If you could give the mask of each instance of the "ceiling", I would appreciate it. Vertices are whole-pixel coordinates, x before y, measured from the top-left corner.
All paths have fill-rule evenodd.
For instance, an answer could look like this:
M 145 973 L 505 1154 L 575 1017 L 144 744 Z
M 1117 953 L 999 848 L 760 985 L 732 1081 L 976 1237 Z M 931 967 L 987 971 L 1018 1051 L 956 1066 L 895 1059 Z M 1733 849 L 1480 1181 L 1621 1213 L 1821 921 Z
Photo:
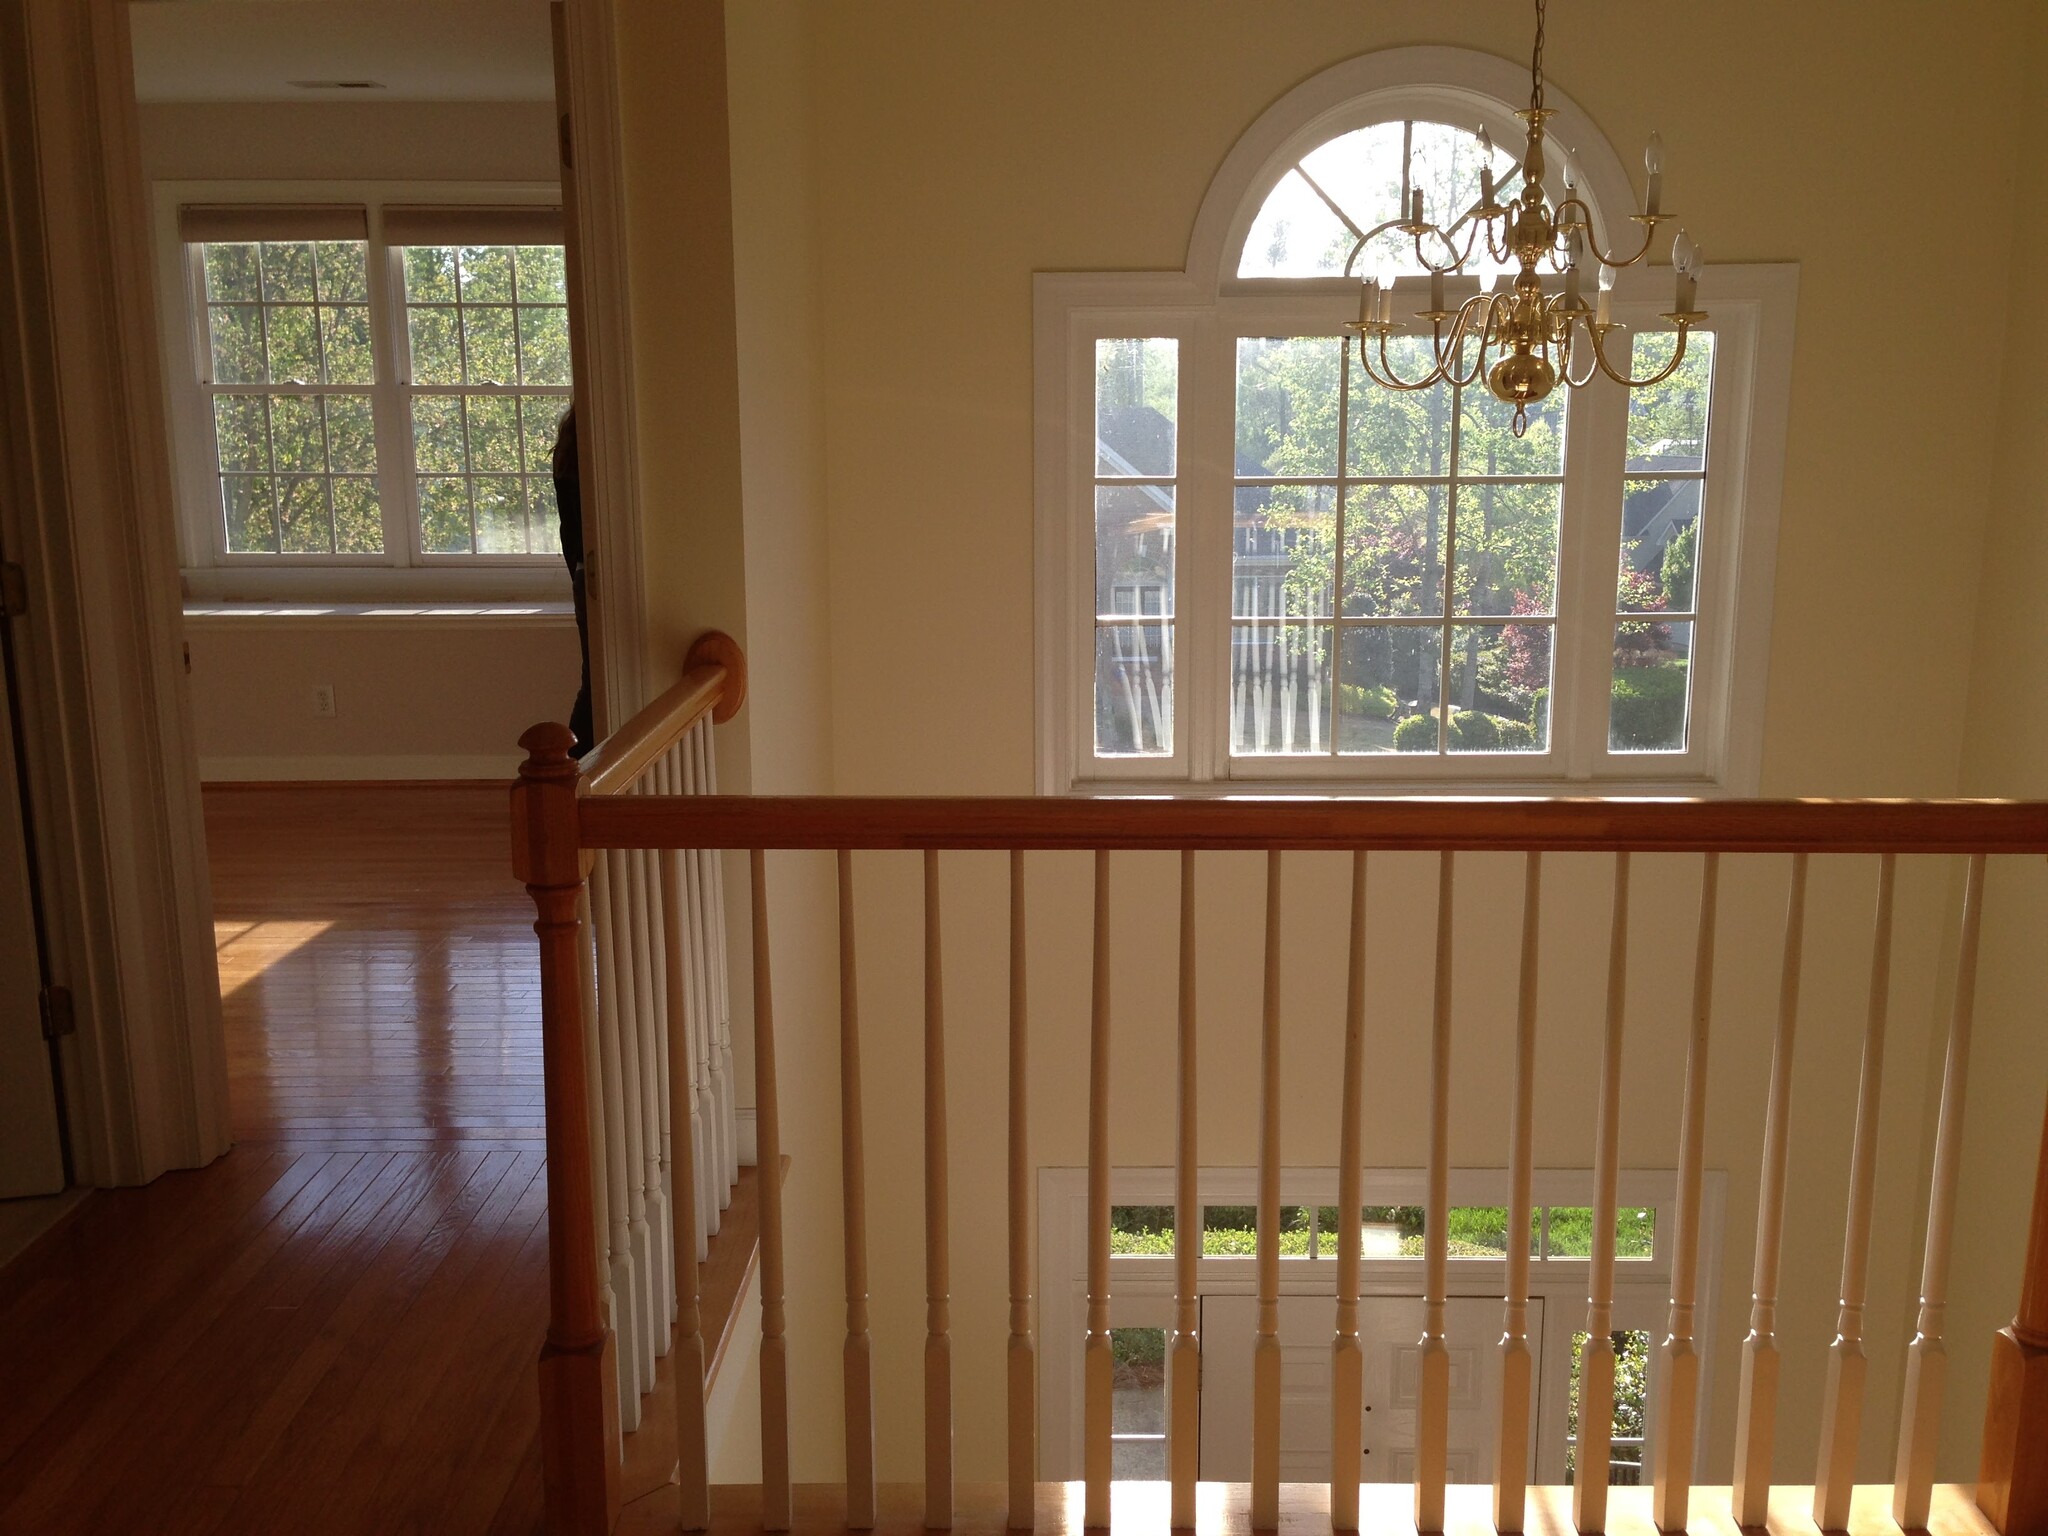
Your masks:
M 136 0 L 130 7 L 138 98 L 143 101 L 421 100 L 460 101 L 548 100 L 554 94 L 547 0 Z M 303 89 L 289 82 L 364 79 L 380 82 L 381 90 Z

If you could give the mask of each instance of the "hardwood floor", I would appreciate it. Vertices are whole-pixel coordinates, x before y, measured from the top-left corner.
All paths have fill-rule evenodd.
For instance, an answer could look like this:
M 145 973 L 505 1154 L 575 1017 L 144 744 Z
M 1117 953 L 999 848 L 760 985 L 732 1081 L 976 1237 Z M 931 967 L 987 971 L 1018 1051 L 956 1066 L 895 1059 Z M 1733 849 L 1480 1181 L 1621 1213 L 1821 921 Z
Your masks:
M 100 1192 L 0 1274 L 0 1532 L 529 1532 L 541 1527 L 534 1358 L 544 1327 L 546 1221 L 533 911 L 509 873 L 504 789 L 308 788 L 210 791 L 207 806 L 237 1148 L 208 1169 L 170 1174 L 143 1189 Z

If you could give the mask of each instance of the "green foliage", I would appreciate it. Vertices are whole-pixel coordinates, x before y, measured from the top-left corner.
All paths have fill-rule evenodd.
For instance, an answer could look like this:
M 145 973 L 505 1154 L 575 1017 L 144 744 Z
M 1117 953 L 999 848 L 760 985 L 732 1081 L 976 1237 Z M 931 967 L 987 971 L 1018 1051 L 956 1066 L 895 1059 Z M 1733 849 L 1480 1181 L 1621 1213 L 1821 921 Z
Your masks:
M 1670 541 L 1665 548 L 1660 568 L 1662 591 L 1682 609 L 1690 608 L 1696 600 L 1694 593 L 1698 524 L 1694 521 L 1686 524 Z
M 1165 1329 L 1131 1327 L 1110 1329 L 1112 1362 L 1117 1367 L 1163 1366 L 1165 1359 Z
M 1343 684 L 1340 689 L 1342 713 L 1354 718 L 1390 719 L 1394 716 L 1398 706 L 1392 689 L 1384 685 Z
M 1527 722 L 1511 718 L 1496 718 L 1500 749 L 1506 751 L 1532 751 L 1540 747 L 1534 726 Z
M 1673 657 L 1649 666 L 1617 666 L 1613 677 L 1609 735 L 1611 750 L 1667 750 L 1682 746 L 1684 739 L 1688 668 L 1685 660 Z
M 1501 744 L 1499 722 L 1495 716 L 1478 710 L 1461 710 L 1451 715 L 1449 736 L 1452 749 L 1471 752 L 1499 750 Z
M 1650 1336 L 1645 1330 L 1626 1330 L 1609 1335 L 1616 1355 L 1613 1395 L 1612 1436 L 1617 1439 L 1637 1439 L 1645 1434 Z M 1579 1395 L 1583 1356 L 1588 1334 L 1574 1334 L 1567 1411 L 1567 1434 L 1576 1440 L 1579 1424 Z M 1609 1482 L 1631 1486 L 1641 1482 L 1640 1446 L 1615 1446 L 1611 1457 Z M 1567 1448 L 1566 1481 L 1571 1483 L 1575 1472 L 1576 1444 Z
M 1433 714 L 1419 714 L 1402 720 L 1394 732 L 1394 747 L 1397 752 L 1434 752 L 1437 746 L 1438 722 Z

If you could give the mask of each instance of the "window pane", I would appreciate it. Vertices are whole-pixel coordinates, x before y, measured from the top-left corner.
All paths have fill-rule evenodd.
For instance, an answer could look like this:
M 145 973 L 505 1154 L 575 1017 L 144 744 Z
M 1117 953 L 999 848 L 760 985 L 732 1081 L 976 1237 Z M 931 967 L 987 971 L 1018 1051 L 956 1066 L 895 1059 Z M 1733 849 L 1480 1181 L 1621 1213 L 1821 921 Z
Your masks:
M 520 337 L 522 382 L 537 385 L 568 385 L 571 381 L 570 351 L 566 309 L 558 307 L 522 307 L 517 311 Z
M 403 250 L 403 266 L 407 301 L 413 304 L 429 303 L 452 304 L 456 301 L 456 251 L 445 247 L 408 247 Z
M 1238 343 L 1237 402 L 1237 474 L 1247 477 L 1335 476 L 1338 462 L 1338 404 L 1341 339 L 1321 337 L 1241 338 Z
M 338 554 L 382 554 L 384 547 L 382 523 L 376 480 L 367 476 L 341 476 L 330 480 L 329 487 L 333 508 L 335 548 Z
M 1486 484 L 1460 486 L 1457 500 L 1455 594 L 1458 613 L 1470 615 L 1547 615 L 1553 611 L 1559 541 L 1561 486 L 1554 484 Z
M 262 297 L 267 302 L 312 302 L 316 299 L 314 254 L 311 242 L 265 242 L 261 247 Z
M 1536 752 L 1547 750 L 1552 634 L 1547 624 L 1457 626 L 1452 630 L 1451 697 L 1454 712 L 1450 716 L 1448 750 L 1454 753 Z
M 1095 751 L 1097 755 L 1167 755 L 1173 751 L 1173 626 L 1163 623 L 1097 624 L 1095 688 Z
M 319 312 L 323 335 L 327 382 L 343 384 L 370 384 L 375 378 L 368 308 L 360 305 L 323 307 Z
M 1568 389 L 1560 388 L 1540 402 L 1528 407 L 1526 432 L 1518 439 L 1512 429 L 1514 409 L 1497 400 L 1482 383 L 1460 390 L 1462 416 L 1459 439 L 1459 473 L 1464 476 L 1515 475 L 1563 475 Z
M 236 243 L 222 244 L 216 243 L 203 246 L 207 298 L 213 302 L 256 302 L 260 296 L 258 247 L 253 244 Z
M 407 312 L 411 349 L 411 381 L 422 384 L 454 384 L 463 382 L 460 331 L 454 308 L 414 307 Z
M 1338 697 L 1338 751 L 1346 753 L 1383 753 L 1398 750 L 1436 750 L 1437 727 L 1433 711 L 1440 682 L 1440 631 L 1432 626 L 1369 625 L 1346 628 L 1342 635 Z
M 464 305 L 483 303 L 508 303 L 512 302 L 513 257 L 511 248 L 499 246 L 484 247 L 461 247 L 459 252 L 460 298 Z
M 1096 401 L 1097 475 L 1167 477 L 1176 474 L 1178 341 L 1170 338 L 1108 339 L 1096 342 Z
M 1249 1256 L 1257 1253 L 1257 1206 L 1210 1206 L 1204 1208 L 1202 1253 L 1208 1256 Z M 1308 1258 L 1311 1251 L 1311 1228 L 1309 1208 L 1300 1206 L 1282 1205 L 1279 1209 L 1279 1251 L 1282 1258 Z
M 1369 1206 L 1362 1209 L 1361 1255 L 1366 1258 L 1422 1258 L 1427 1215 L 1423 1206 Z M 1451 1207 L 1448 1212 L 1447 1252 L 1450 1258 L 1485 1259 L 1505 1258 L 1507 1250 L 1507 1210 L 1503 1207 Z M 1333 1237 L 1338 1219 L 1337 1207 L 1324 1207 L 1319 1209 L 1319 1223 L 1325 1236 L 1318 1251 L 1326 1256 L 1335 1256 Z M 1532 1208 L 1527 1238 L 1530 1255 L 1540 1252 L 1540 1208 Z
M 1443 611 L 1443 588 L 1446 490 L 1440 486 L 1398 486 L 1370 485 L 1349 488 L 1345 508 L 1345 614 L 1354 617 L 1438 615 Z
M 1362 1212 L 1363 1240 L 1362 1253 L 1367 1257 L 1418 1257 L 1422 1256 L 1425 1212 L 1420 1206 L 1366 1206 Z
M 277 396 L 270 401 L 271 440 L 275 468 L 284 473 L 325 474 L 326 466 L 321 400 L 310 396 Z
M 515 473 L 521 469 L 517 398 L 508 396 L 470 395 L 463 400 L 466 413 L 469 466 L 472 471 Z
M 543 303 L 560 304 L 566 302 L 566 288 L 564 250 L 562 246 L 524 246 L 515 249 L 516 274 L 518 297 L 522 303 Z
M 1174 611 L 1175 546 L 1175 494 L 1172 486 L 1103 486 L 1096 490 L 1096 603 L 1099 616 L 1171 616 Z
M 1629 391 L 1628 469 L 1634 471 L 1702 470 L 1705 465 L 1715 338 L 1711 332 L 1694 332 L 1687 335 L 1685 357 L 1671 377 L 1657 386 Z M 1654 374 L 1670 362 L 1676 347 L 1676 333 L 1650 330 L 1633 337 L 1632 370 L 1636 378 Z
M 1112 1365 L 1111 1449 L 1113 1479 L 1158 1481 L 1166 1479 L 1166 1332 L 1159 1328 L 1114 1328 L 1110 1330 Z
M 419 483 L 421 534 L 422 547 L 428 553 L 469 553 L 472 549 L 468 485 L 464 479 L 422 476 Z
M 260 472 L 270 468 L 264 401 L 260 395 L 215 395 L 214 406 L 218 468 L 225 472 L 239 471 Z
M 209 312 L 213 380 L 218 383 L 262 383 L 268 381 L 263 338 L 262 315 L 258 305 L 215 305 Z
M 465 382 L 511 384 L 518 382 L 514 316 L 512 309 L 470 309 L 465 306 L 461 313 L 464 342 Z
M 1330 614 L 1336 530 L 1335 486 L 1239 486 L 1235 494 L 1233 586 L 1233 614 L 1241 618 L 1267 618 L 1281 615 L 1326 617 Z
M 1236 755 L 1322 754 L 1331 750 L 1332 657 L 1329 624 L 1274 622 L 1240 622 L 1232 625 L 1231 752 Z
M 553 449 L 559 430 L 559 423 L 570 402 L 564 396 L 523 396 L 520 401 L 520 411 L 524 441 L 525 460 L 528 472 L 546 475 L 551 471 Z
M 1288 277 L 1341 275 L 1356 240 L 1353 233 L 1296 169 L 1288 170 L 1267 198 L 1248 233 L 1238 275 L 1258 277 Z
M 227 548 L 234 553 L 267 553 L 277 551 L 277 534 L 271 478 L 267 475 L 228 474 L 221 477 Z
M 315 308 L 296 306 L 271 306 L 266 309 L 269 378 L 274 382 L 313 384 L 322 382 L 318 328 Z
M 562 550 L 558 509 L 555 490 L 551 477 L 544 473 L 536 476 L 529 476 L 525 482 L 527 501 L 530 549 L 537 553 L 561 554 Z
M 1447 475 L 1452 470 L 1453 432 L 1453 388 L 1444 383 L 1423 391 L 1391 390 L 1376 383 L 1360 363 L 1356 343 L 1346 343 L 1350 348 L 1350 391 L 1347 463 L 1354 475 L 1403 477 Z M 1390 338 L 1384 365 L 1401 378 L 1418 379 L 1429 373 L 1434 359 L 1428 342 L 1417 336 Z M 1382 366 L 1377 343 L 1370 354 L 1376 366 Z
M 372 402 L 367 396 L 327 396 L 324 402 L 326 419 L 328 464 L 331 471 L 375 474 L 377 466 Z
M 359 241 L 323 241 L 315 245 L 320 297 L 327 302 L 367 302 L 366 262 L 366 243 Z
M 1174 1249 L 1175 1211 L 1173 1205 L 1158 1206 L 1112 1206 L 1111 1211 L 1111 1253 L 1127 1255 L 1171 1255 Z
M 527 554 L 525 509 L 519 477 L 508 475 L 478 475 L 471 481 L 476 530 L 476 549 L 479 554 Z
M 1690 653 L 1693 627 L 1690 622 L 1623 618 L 1616 625 L 1608 749 L 1617 752 L 1677 752 L 1685 749 L 1687 734 Z
M 1548 1253 L 1554 1257 L 1590 1257 L 1593 1214 L 1590 1207 L 1552 1207 L 1548 1208 Z M 1624 1207 L 1617 1209 L 1615 1249 L 1617 1260 L 1648 1260 L 1654 1256 L 1655 1207 Z
M 462 398 L 458 396 L 415 396 L 412 403 L 416 468 L 423 474 L 460 473 L 468 467 L 464 436 Z
M 1613 1407 L 1609 1464 L 1610 1485 L 1640 1486 L 1644 1475 L 1643 1457 L 1647 1420 L 1650 1335 L 1646 1330 L 1615 1331 L 1610 1337 L 1616 1358 L 1612 1399 Z M 1582 1357 L 1589 1335 L 1581 1331 L 1573 1335 L 1571 1372 L 1568 1389 L 1566 1478 L 1567 1485 L 1575 1479 Z
M 277 479 L 281 552 L 317 554 L 331 553 L 333 545 L 325 477 L 322 473 L 297 475 L 280 473 Z
M 1625 481 L 1620 582 L 1617 607 L 1620 612 L 1690 611 L 1694 606 L 1697 540 L 1703 483 L 1699 480 L 1630 479 Z

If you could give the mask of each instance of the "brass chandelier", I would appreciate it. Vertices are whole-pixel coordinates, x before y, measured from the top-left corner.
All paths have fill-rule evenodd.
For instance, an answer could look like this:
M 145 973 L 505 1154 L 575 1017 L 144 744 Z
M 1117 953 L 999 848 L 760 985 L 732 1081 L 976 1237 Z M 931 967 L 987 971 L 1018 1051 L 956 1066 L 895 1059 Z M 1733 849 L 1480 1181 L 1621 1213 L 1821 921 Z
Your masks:
M 1666 380 L 1684 360 L 1688 331 L 1708 317 L 1693 306 L 1701 263 L 1700 248 L 1682 228 L 1671 247 L 1677 286 L 1673 309 L 1661 317 L 1675 327 L 1678 341 L 1667 364 L 1641 379 L 1610 363 L 1603 344 L 1615 325 L 1609 307 L 1615 269 L 1643 262 L 1668 215 L 1661 208 L 1662 142 L 1653 132 L 1645 149 L 1646 183 L 1642 211 L 1629 216 L 1644 229 L 1641 247 L 1626 258 L 1598 249 L 1588 204 L 1575 195 L 1567 172 L 1562 203 L 1550 207 L 1543 187 L 1545 122 L 1554 113 L 1544 105 L 1543 55 L 1546 0 L 1537 0 L 1529 108 L 1515 114 L 1528 125 L 1520 193 L 1503 205 L 1496 200 L 1490 136 L 1481 127 L 1481 200 L 1446 228 L 1427 219 L 1422 188 L 1412 186 L 1402 216 L 1379 225 L 1359 240 L 1356 253 L 1386 232 L 1412 238 L 1417 262 L 1429 273 L 1430 302 L 1415 318 L 1429 323 L 1434 363 L 1421 378 L 1402 378 L 1388 356 L 1388 339 L 1402 328 L 1394 321 L 1392 283 L 1368 274 L 1362 283 L 1359 319 L 1346 327 L 1358 335 L 1360 362 L 1375 382 L 1393 390 L 1422 391 L 1445 381 L 1464 387 L 1483 376 L 1492 396 L 1516 409 L 1512 428 L 1518 437 L 1526 430 L 1528 407 L 1546 398 L 1560 381 L 1577 389 L 1601 373 L 1628 388 L 1645 388 Z M 1445 306 L 1445 279 L 1463 272 L 1482 236 L 1494 263 L 1516 262 L 1520 269 L 1507 292 L 1482 291 L 1452 309 Z M 1589 252 L 1599 264 L 1597 303 L 1589 305 L 1581 293 L 1581 266 Z M 1546 261 L 1563 278 L 1559 292 L 1546 293 L 1539 268 Z M 1574 355 L 1592 358 L 1575 374 Z

